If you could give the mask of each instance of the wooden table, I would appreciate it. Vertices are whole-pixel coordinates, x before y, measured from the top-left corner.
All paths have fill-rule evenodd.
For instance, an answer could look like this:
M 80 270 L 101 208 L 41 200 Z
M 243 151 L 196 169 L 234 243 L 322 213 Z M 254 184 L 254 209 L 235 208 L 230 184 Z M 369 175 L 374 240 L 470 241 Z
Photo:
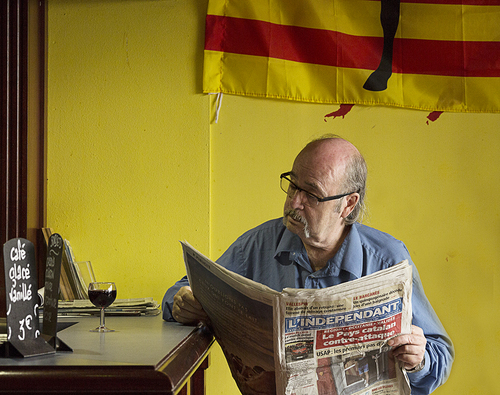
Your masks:
M 133 394 L 185 394 L 200 395 L 204 394 L 204 371 L 208 366 L 208 354 L 213 341 L 213 335 L 204 327 L 191 327 L 164 321 L 160 315 L 151 317 L 106 317 L 106 326 L 117 331 L 103 334 L 88 331 L 98 325 L 99 317 L 71 318 L 58 319 L 60 323 L 76 322 L 77 323 L 59 332 L 58 337 L 74 350 L 71 352 L 59 352 L 55 354 L 26 358 L 0 358 L 0 393 L 16 394 L 20 393 L 39 394 L 85 394 L 100 393 L 104 395 Z

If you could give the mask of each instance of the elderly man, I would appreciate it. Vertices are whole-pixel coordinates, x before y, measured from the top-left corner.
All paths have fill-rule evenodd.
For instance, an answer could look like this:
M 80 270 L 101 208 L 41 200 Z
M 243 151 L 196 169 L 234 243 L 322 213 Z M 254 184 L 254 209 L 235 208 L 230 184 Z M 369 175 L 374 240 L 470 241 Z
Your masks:
M 404 244 L 387 234 L 363 225 L 358 222 L 363 211 L 366 182 L 366 165 L 362 156 L 351 143 L 335 136 L 329 136 L 310 142 L 296 157 L 291 171 L 281 175 L 281 187 L 287 193 L 283 218 L 271 220 L 241 235 L 219 259 L 218 263 L 237 273 L 280 291 L 286 287 L 305 288 L 324 288 L 355 279 L 394 265 L 407 258 L 413 266 L 413 287 L 412 304 L 413 308 L 412 333 L 401 335 L 388 341 L 393 348 L 393 355 L 408 372 L 413 394 L 428 394 L 445 382 L 450 372 L 454 353 L 452 343 L 426 297 L 417 271 Z M 186 277 L 168 290 L 163 300 L 163 318 L 189 324 L 205 318 L 205 313 L 193 296 Z

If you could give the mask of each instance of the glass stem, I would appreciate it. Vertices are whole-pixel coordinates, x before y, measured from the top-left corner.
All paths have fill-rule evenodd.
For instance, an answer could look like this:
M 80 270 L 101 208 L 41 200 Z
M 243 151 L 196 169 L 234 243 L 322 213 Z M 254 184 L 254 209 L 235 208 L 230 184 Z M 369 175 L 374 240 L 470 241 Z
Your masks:
M 104 310 L 106 309 L 102 308 L 101 307 L 100 316 L 100 327 L 103 328 L 105 327 L 105 314 Z

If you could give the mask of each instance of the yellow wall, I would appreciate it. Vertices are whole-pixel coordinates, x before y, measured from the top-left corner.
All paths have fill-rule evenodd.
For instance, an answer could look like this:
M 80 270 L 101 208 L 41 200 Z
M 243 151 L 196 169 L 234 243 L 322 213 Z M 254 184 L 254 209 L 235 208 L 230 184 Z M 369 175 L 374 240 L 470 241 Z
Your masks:
M 356 144 L 364 154 L 369 166 L 368 204 L 371 213 L 366 223 L 403 239 L 419 269 L 427 295 L 455 343 L 457 356 L 450 380 L 436 394 L 500 394 L 495 378 L 500 337 L 496 315 L 499 299 L 500 211 L 498 206 L 500 158 L 499 114 L 445 114 L 428 125 L 425 112 L 389 108 L 355 106 L 345 118 L 327 119 L 323 117 L 338 107 L 224 96 L 218 125 L 210 122 L 214 99 L 201 94 L 203 31 L 207 0 L 80 0 L 48 0 L 48 225 L 71 241 L 77 259 L 92 261 L 99 279 L 117 281 L 119 298 L 152 296 L 159 301 L 167 287 L 185 273 L 178 241 L 185 239 L 215 260 L 240 233 L 264 221 L 281 215 L 284 194 L 279 190 L 278 175 L 291 167 L 294 156 L 311 137 L 336 132 Z M 208 395 L 237 393 L 218 348 L 208 375 Z
M 500 210 L 496 202 L 500 189 L 499 182 L 500 114 L 444 114 L 435 122 L 428 125 L 425 112 L 396 109 L 355 106 L 345 118 L 325 121 L 323 117 L 336 107 L 224 96 L 220 123 L 211 129 L 212 184 L 211 235 L 213 256 L 219 256 L 241 232 L 281 213 L 285 195 L 279 189 L 279 173 L 290 170 L 296 153 L 311 138 L 326 133 L 337 133 L 353 142 L 363 152 L 369 167 L 368 203 L 369 215 L 365 223 L 389 233 L 405 242 L 418 268 L 428 297 L 454 342 L 457 356 L 450 380 L 435 394 L 500 394 L 495 371 L 500 340 L 499 320 L 496 314 L 499 302 Z M 235 199 L 226 198 L 235 195 Z
M 202 54 L 199 50 L 201 37 L 197 26 L 203 22 L 203 11 L 193 2 L 183 2 L 182 8 L 171 1 L 63 1 L 49 1 L 48 26 L 48 224 L 71 242 L 77 259 L 92 261 L 98 280 L 115 280 L 121 298 L 150 295 L 160 300 L 168 282 L 184 273 L 179 240 L 188 239 L 202 251 L 208 252 L 209 207 L 208 156 L 209 143 L 208 100 L 200 93 L 200 83 L 194 76 L 201 74 Z

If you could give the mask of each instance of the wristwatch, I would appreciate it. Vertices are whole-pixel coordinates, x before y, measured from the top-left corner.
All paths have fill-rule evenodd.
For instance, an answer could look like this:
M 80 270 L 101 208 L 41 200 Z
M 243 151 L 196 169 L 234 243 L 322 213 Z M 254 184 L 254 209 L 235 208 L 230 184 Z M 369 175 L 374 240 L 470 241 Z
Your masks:
M 425 364 L 425 354 L 424 356 L 419 364 L 415 366 L 415 367 L 411 369 L 407 369 L 406 372 L 409 373 L 413 373 L 421 371 L 424 368 Z

